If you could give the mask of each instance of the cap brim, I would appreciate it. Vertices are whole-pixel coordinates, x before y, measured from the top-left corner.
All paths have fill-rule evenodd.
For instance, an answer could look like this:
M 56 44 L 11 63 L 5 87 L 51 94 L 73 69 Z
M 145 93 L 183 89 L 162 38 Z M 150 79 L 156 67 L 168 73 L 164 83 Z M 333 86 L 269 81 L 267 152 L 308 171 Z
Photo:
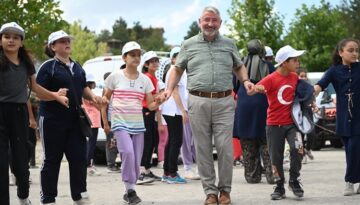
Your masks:
M 298 57 L 304 54 L 305 50 L 297 50 L 292 53 L 290 53 L 292 54 L 288 56 L 291 57 Z
M 298 57 L 304 54 L 305 50 L 297 50 L 293 52 L 289 55 L 289 57 L 287 58 L 291 58 Z M 274 67 L 278 67 L 279 66 L 284 62 L 287 60 L 287 59 L 274 65 Z
M 23 39 L 25 35 L 24 32 L 19 29 L 11 27 L 7 28 L 3 29 L 4 30 L 0 33 L 8 33 L 6 32 L 14 33 L 23 37 Z

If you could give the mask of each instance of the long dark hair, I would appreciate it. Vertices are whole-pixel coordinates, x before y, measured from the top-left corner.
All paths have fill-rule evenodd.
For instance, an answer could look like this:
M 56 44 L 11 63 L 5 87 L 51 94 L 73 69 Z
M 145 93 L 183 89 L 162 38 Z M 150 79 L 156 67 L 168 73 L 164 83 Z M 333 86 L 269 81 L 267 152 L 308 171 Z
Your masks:
M 332 59 L 333 65 L 338 65 L 342 64 L 342 59 L 340 55 L 339 54 L 340 51 L 343 51 L 343 49 L 349 41 L 350 42 L 354 42 L 358 44 L 358 46 L 360 45 L 359 41 L 357 39 L 351 38 L 345 38 L 347 39 L 342 39 L 337 45 L 333 52 Z
M 28 75 L 30 76 L 30 75 L 35 68 L 32 58 L 29 51 L 26 49 L 24 45 L 23 46 L 19 48 L 18 55 L 20 62 L 24 64 L 27 70 Z M 0 72 L 6 71 L 9 67 L 10 61 L 5 54 L 2 46 L 0 46 Z M 0 40 L 2 37 L 2 33 L 0 36 Z

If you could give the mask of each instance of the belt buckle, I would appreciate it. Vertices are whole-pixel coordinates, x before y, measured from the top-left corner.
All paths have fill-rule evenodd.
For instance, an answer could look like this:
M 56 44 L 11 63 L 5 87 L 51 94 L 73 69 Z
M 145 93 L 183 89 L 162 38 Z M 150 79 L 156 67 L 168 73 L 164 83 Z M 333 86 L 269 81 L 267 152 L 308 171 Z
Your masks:
M 210 98 L 214 98 L 213 95 L 214 93 L 214 97 L 217 93 L 218 92 L 210 92 Z

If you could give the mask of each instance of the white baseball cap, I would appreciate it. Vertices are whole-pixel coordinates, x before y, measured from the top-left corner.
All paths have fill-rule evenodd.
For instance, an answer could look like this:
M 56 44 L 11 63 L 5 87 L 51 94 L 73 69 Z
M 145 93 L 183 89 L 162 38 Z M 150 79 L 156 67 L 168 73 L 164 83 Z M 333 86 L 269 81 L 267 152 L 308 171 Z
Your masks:
M 12 32 L 16 34 L 21 36 L 24 41 L 25 37 L 25 33 L 23 28 L 16 23 L 14 22 L 9 22 L 11 23 L 6 23 L 1 26 L 0 30 L 0 34 L 2 34 L 8 32 Z
M 265 57 L 270 57 L 274 55 L 273 52 L 273 51 L 269 46 L 265 46 L 265 50 L 266 52 Z
M 54 32 L 49 35 L 48 40 L 48 46 L 49 46 L 55 42 L 55 41 L 60 39 L 63 38 L 67 38 L 72 39 L 67 33 L 62 30 L 61 30 Z
M 274 66 L 277 67 L 287 60 L 288 58 L 301 56 L 305 51 L 306 50 L 296 50 L 290 46 L 289 45 L 283 46 L 285 47 L 280 48 L 276 54 L 275 61 L 278 63 Z
M 95 76 L 91 73 L 87 73 L 86 76 L 86 82 L 95 82 Z
M 153 51 L 149 51 L 145 53 L 142 58 L 143 58 L 144 63 L 145 62 L 153 58 L 158 58 L 159 60 L 159 58 L 155 52 Z
M 170 58 L 173 58 L 174 55 L 178 53 L 179 53 L 181 48 L 179 46 L 175 46 L 177 47 L 172 48 L 170 52 Z
M 122 51 L 122 55 L 123 55 L 129 52 L 129 51 L 136 50 L 140 50 L 141 52 L 141 48 L 140 46 L 137 42 L 133 41 L 129 41 L 131 42 L 128 42 L 123 46 Z

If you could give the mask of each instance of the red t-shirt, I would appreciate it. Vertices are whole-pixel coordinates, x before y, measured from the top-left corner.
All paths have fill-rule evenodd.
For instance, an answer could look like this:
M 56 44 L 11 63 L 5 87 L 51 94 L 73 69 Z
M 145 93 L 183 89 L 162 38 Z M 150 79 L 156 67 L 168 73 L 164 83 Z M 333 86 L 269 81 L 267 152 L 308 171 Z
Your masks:
M 157 84 L 158 86 L 157 79 L 154 75 L 149 74 L 151 73 L 145 72 L 147 73 L 143 73 L 148 77 L 149 77 L 154 87 L 154 90 L 152 92 L 153 95 L 156 94 L 157 90 Z M 147 104 L 146 95 L 142 103 L 142 104 L 144 108 L 147 108 Z
M 259 85 L 263 85 L 265 88 L 269 106 L 267 112 L 267 125 L 286 125 L 293 124 L 293 120 L 291 116 L 291 109 L 295 95 L 296 88 L 298 80 L 298 76 L 293 72 L 289 73 L 289 75 L 285 76 L 276 71 L 266 77 L 259 82 L 258 83 Z

